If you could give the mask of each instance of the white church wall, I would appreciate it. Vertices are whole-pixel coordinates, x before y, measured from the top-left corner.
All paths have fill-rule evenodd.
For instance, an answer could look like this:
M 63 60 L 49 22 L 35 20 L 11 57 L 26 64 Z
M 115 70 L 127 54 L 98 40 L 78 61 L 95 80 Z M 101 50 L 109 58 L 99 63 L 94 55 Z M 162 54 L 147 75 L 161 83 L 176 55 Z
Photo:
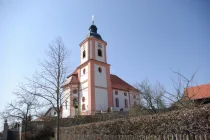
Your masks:
M 80 76 L 81 74 L 80 78 L 80 82 L 82 82 L 88 79 L 88 65 L 80 69 Z M 85 68 L 85 72 L 84 74 L 84 70 Z
M 78 108 L 75 109 L 74 107 L 71 108 L 71 112 L 70 116 L 73 117 L 77 114 L 79 113 Z
M 89 45 L 90 49 L 90 59 L 94 58 L 93 57 L 92 50 L 92 40 L 90 40 L 90 47 Z
M 81 84 L 80 85 L 80 90 L 81 90 L 88 87 L 88 82 L 88 81 Z
M 100 110 L 107 111 L 108 107 L 108 99 L 107 90 L 105 89 L 99 88 L 95 88 L 95 98 L 96 110 Z
M 104 44 L 100 43 L 100 45 L 101 47 L 98 46 L 99 42 L 96 41 L 95 44 L 95 59 L 102 62 L 105 62 L 105 53 Z M 102 51 L 102 57 L 98 56 L 98 49 L 101 49 Z
M 88 42 L 85 42 L 80 48 L 80 58 L 81 56 L 80 61 L 81 59 L 81 64 L 87 61 L 88 59 L 88 54 L 89 56 L 88 51 L 89 51 L 88 48 Z M 84 59 L 83 57 L 83 53 L 84 49 L 86 53 Z
M 120 111 L 121 108 L 123 108 L 123 110 L 128 110 L 129 109 L 129 95 L 127 91 L 120 90 L 115 89 L 114 88 L 112 93 L 113 93 L 114 110 L 116 111 Z M 116 98 L 120 99 L 119 100 L 119 107 L 116 107 Z M 125 99 L 127 99 L 128 107 L 128 108 L 125 108 Z M 118 93 L 116 96 L 115 91 L 117 90 L 118 92 Z M 124 93 L 127 93 L 127 96 L 124 95 Z
M 64 102 L 63 107 L 62 113 L 62 117 L 65 118 L 69 116 L 70 116 L 70 89 L 66 89 L 68 90 L 65 90 L 63 94 L 64 94 L 64 97 L 68 97 L 66 99 L 67 103 L 66 105 L 66 102 Z
M 80 99 L 79 100 L 80 104 L 79 109 L 83 112 L 89 111 L 88 110 L 88 99 L 89 101 L 88 96 L 88 88 L 81 90 L 80 93 L 80 97 L 79 95 Z M 85 106 L 85 110 L 82 110 L 82 105 L 84 104 Z M 83 102 L 82 98 L 83 100 L 83 96 L 85 100 L 83 101 L 85 102 Z
M 106 88 L 107 86 L 107 81 L 106 72 L 106 68 L 102 66 L 95 64 L 94 65 L 94 72 L 95 82 L 95 86 L 104 87 Z M 99 69 L 100 66 L 101 70 L 101 74 L 98 69 Z

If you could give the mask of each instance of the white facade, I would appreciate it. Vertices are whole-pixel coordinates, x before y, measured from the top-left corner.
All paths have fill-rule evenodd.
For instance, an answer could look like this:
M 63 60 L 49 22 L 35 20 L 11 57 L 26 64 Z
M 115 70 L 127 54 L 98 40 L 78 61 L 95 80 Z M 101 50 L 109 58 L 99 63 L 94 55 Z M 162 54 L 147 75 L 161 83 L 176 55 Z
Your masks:
M 64 94 L 65 100 L 63 106 L 62 113 L 62 117 L 66 118 L 66 117 L 70 116 L 70 89 L 66 89 L 68 90 L 65 90 L 63 94 Z
M 130 108 L 129 103 L 130 105 L 129 100 L 129 95 L 127 91 L 119 90 L 115 89 L 117 90 L 113 89 L 112 92 L 113 90 L 113 97 L 114 107 L 114 111 L 120 111 L 121 107 L 123 110 L 128 110 L 129 106 Z M 119 101 L 119 107 L 116 106 L 116 99 L 120 100 Z M 127 101 L 127 108 L 124 106 L 126 106 L 125 103 L 125 98 Z M 119 92 L 116 94 L 115 91 Z M 125 95 L 126 92 L 126 97 Z
M 96 110 L 98 110 L 107 111 L 108 107 L 108 100 L 107 89 L 99 88 L 95 88 L 95 102 Z
M 80 69 L 80 76 L 81 74 L 80 78 L 80 82 L 82 82 L 86 80 L 88 80 L 88 65 Z
M 80 99 L 79 100 L 80 104 L 79 109 L 83 112 L 87 112 L 88 110 L 88 100 L 89 102 L 88 95 L 88 88 L 86 88 L 80 91 Z M 84 111 L 82 107 L 82 106 L 84 105 L 85 106 Z
M 94 65 L 94 72 L 95 82 L 95 86 L 104 87 L 106 88 L 107 87 L 106 68 L 102 66 L 95 64 Z M 101 68 L 101 72 L 99 72 L 99 68 Z
M 93 114 L 96 111 L 101 111 L 99 110 L 106 111 L 113 106 L 113 111 L 120 111 L 121 107 L 125 112 L 129 107 L 133 106 L 134 102 L 137 102 L 138 96 L 134 98 L 133 94 L 138 91 L 134 88 L 115 75 L 110 75 L 110 65 L 107 63 L 106 48 L 107 43 L 101 39 L 101 36 L 97 33 L 97 29 L 95 25 L 91 25 L 90 29 L 90 33 L 88 37 L 80 44 L 80 64 L 74 72 L 74 73 L 70 75 L 73 78 L 68 78 L 64 87 L 69 86 L 71 91 L 64 91 L 70 94 L 70 98 L 65 105 L 70 107 L 63 106 L 63 117 L 74 116 L 80 112 L 83 116 L 87 113 Z M 115 94 L 115 89 L 112 88 L 133 90 L 136 92 L 129 93 L 128 91 L 118 90 L 118 94 Z M 77 99 L 78 109 L 75 109 L 72 105 L 75 98 Z M 116 97 L 120 101 L 116 107 Z M 78 93 L 73 93 L 73 91 L 77 88 Z M 75 88 L 74 85 L 78 85 Z
M 93 53 L 92 48 L 93 50 L 92 44 L 92 40 L 90 40 L 90 47 L 89 45 L 90 49 L 90 59 L 94 58 L 93 57 Z
M 88 42 L 85 42 L 80 48 L 80 58 L 81 56 L 80 61 L 81 59 L 81 64 L 87 61 L 88 59 L 88 54 L 89 56 L 88 50 L 89 52 L 88 48 L 89 50 L 88 46 Z M 85 52 L 85 57 L 83 57 L 83 53 Z
M 87 88 L 88 88 L 88 82 L 88 81 L 81 84 L 80 85 L 80 90 Z
M 96 53 L 95 57 L 97 58 L 94 58 L 98 61 L 105 62 L 105 49 L 104 44 L 100 43 L 96 41 L 95 44 L 95 55 Z M 98 56 L 98 49 L 101 49 L 102 53 L 102 56 Z

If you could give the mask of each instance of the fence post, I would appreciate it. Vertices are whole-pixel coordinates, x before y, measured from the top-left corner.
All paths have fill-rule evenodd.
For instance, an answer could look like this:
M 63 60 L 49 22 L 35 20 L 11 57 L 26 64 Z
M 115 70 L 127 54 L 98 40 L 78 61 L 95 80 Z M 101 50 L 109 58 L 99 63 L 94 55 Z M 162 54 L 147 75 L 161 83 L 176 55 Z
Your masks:
M 170 135 L 167 135 L 167 140 L 170 140 Z
M 172 138 L 172 140 L 176 140 L 175 137 L 175 135 L 173 134 L 171 134 Z
M 198 140 L 198 138 L 196 134 L 194 134 L 194 139 L 197 140 Z
M 188 133 L 186 136 L 187 140 L 190 140 L 189 137 Z
M 206 140 L 207 140 L 207 135 L 205 133 L 204 138 Z
M 202 140 L 202 135 L 199 135 L 199 139 Z
M 178 134 L 175 135 L 175 140 L 178 140 Z

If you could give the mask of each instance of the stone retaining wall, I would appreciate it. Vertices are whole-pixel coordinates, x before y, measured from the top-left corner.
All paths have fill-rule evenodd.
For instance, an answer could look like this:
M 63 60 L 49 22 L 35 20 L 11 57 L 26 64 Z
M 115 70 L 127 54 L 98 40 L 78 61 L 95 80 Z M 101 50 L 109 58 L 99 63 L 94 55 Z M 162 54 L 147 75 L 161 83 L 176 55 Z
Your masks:
M 210 132 L 210 105 L 206 105 L 198 108 L 187 109 L 176 111 L 171 112 L 163 114 L 150 115 L 135 117 L 127 118 L 123 118 L 112 120 L 94 123 L 86 124 L 70 127 L 64 127 L 60 128 L 60 132 L 61 140 L 69 140 L 76 136 L 114 136 L 120 136 L 118 135 L 125 136 L 133 135 L 140 136 L 149 136 L 154 135 L 152 136 L 175 135 L 187 135 L 191 136 L 192 135 L 208 135 Z M 101 140 L 106 138 L 98 138 Z

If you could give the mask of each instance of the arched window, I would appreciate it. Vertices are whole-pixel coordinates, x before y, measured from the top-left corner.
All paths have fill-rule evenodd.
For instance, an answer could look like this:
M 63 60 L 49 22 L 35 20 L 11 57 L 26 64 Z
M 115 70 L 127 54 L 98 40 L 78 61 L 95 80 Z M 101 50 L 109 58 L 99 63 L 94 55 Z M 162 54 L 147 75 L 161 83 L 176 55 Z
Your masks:
M 85 97 L 82 97 L 82 101 L 85 102 Z
M 83 74 L 87 73 L 86 72 L 85 67 L 83 70 Z
M 100 68 L 99 66 L 98 70 L 101 74 L 102 71 L 101 66 Z
M 125 99 L 125 108 L 128 108 L 128 101 L 129 100 Z
M 85 104 L 82 105 L 82 110 L 85 110 Z
M 84 49 L 83 54 L 83 58 L 87 57 L 86 56 L 86 51 Z
M 115 99 L 116 107 L 119 107 L 119 99 L 117 98 Z
M 115 95 L 118 95 L 118 91 L 116 89 L 115 91 Z
M 74 98 L 73 101 L 73 106 L 76 108 L 78 108 L 78 102 L 76 98 Z
M 102 57 L 102 50 L 100 49 L 98 49 L 98 56 Z

